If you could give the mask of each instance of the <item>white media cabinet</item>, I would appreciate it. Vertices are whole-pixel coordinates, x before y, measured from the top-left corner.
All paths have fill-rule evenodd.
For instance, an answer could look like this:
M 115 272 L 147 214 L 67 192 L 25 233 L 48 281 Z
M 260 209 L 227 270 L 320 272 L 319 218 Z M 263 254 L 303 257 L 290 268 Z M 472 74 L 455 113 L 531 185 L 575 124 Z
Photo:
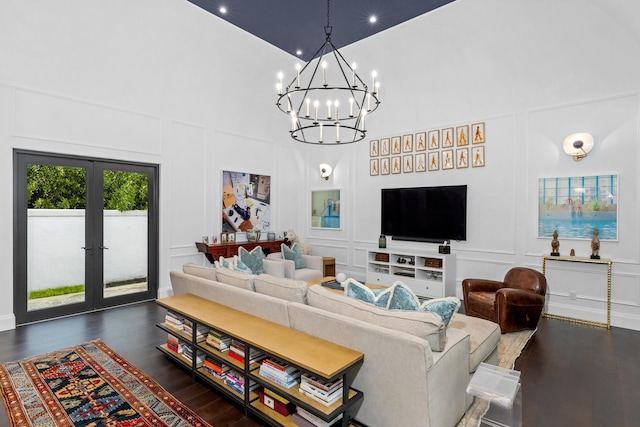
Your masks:
M 390 286 L 397 281 L 401 281 L 410 287 L 418 297 L 429 298 L 439 298 L 447 296 L 456 296 L 455 263 L 456 259 L 454 254 L 442 254 L 435 252 L 415 253 L 411 251 L 399 250 L 379 249 L 368 251 L 367 258 L 366 282 L 369 283 Z

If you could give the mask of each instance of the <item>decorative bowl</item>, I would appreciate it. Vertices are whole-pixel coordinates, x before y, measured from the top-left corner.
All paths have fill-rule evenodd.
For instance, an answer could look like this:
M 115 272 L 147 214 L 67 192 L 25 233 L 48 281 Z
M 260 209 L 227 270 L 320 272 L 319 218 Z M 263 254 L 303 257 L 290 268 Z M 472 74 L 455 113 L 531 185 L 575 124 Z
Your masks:
M 260 230 L 247 230 L 246 233 L 247 240 L 250 242 L 255 242 L 260 240 Z

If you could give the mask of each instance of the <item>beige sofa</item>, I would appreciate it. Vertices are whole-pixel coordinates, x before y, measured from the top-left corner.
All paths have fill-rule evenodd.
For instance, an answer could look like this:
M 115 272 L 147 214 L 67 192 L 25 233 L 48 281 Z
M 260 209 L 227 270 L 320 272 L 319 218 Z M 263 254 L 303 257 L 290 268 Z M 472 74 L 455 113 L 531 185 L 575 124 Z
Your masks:
M 273 252 L 268 254 L 265 261 L 275 261 L 283 263 L 284 275 L 275 277 L 281 277 L 298 280 L 308 281 L 322 278 L 324 269 L 323 260 L 321 256 L 302 254 L 301 256 L 305 263 L 305 267 L 297 269 L 295 267 L 295 261 L 284 259 L 284 256 L 282 252 Z
M 389 311 L 334 293 L 319 285 L 308 287 L 305 282 L 279 278 L 265 274 L 257 276 L 190 265 L 185 265 L 182 272 L 170 272 L 174 294 L 191 293 L 254 315 L 362 352 L 366 356 L 352 386 L 364 392 L 364 398 L 355 415 L 356 419 L 371 427 L 386 427 L 393 426 L 448 427 L 455 426 L 471 403 L 466 393 L 466 386 L 480 362 L 497 363 L 497 343 L 500 337 L 500 331 L 496 324 L 456 313 L 448 327 L 443 326 L 434 313 Z

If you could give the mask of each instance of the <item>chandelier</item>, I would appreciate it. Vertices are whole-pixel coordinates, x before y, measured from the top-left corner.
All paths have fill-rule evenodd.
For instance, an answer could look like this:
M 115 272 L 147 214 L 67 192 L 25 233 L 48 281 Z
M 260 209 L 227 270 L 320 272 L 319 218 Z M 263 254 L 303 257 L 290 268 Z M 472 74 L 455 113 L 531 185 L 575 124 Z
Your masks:
M 327 24 L 324 28 L 326 39 L 310 61 L 303 66 L 296 64 L 295 76 L 287 86 L 283 86 L 283 73 L 278 73 L 277 94 L 277 107 L 290 117 L 290 135 L 294 140 L 305 143 L 331 145 L 352 143 L 363 140 L 366 135 L 366 117 L 379 107 L 379 84 L 375 70 L 371 74 L 371 87 L 367 86 L 356 72 L 356 63 L 349 64 L 331 41 L 330 10 L 330 0 L 327 0 Z

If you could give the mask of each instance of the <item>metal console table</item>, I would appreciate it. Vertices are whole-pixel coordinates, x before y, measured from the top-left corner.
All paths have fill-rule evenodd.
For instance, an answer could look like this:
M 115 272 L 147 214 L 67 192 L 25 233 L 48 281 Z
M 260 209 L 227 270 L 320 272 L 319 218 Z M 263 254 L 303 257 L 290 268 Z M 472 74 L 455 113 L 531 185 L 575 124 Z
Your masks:
M 611 309 L 611 283 L 612 259 L 593 259 L 586 257 L 556 256 L 548 256 L 543 256 L 542 265 L 542 274 L 545 275 L 546 271 L 546 260 L 598 264 L 602 264 L 607 265 L 607 318 L 606 323 L 573 318 L 569 317 L 546 313 L 543 313 L 543 317 L 567 321 L 574 323 L 606 328 L 606 329 L 610 329 Z

